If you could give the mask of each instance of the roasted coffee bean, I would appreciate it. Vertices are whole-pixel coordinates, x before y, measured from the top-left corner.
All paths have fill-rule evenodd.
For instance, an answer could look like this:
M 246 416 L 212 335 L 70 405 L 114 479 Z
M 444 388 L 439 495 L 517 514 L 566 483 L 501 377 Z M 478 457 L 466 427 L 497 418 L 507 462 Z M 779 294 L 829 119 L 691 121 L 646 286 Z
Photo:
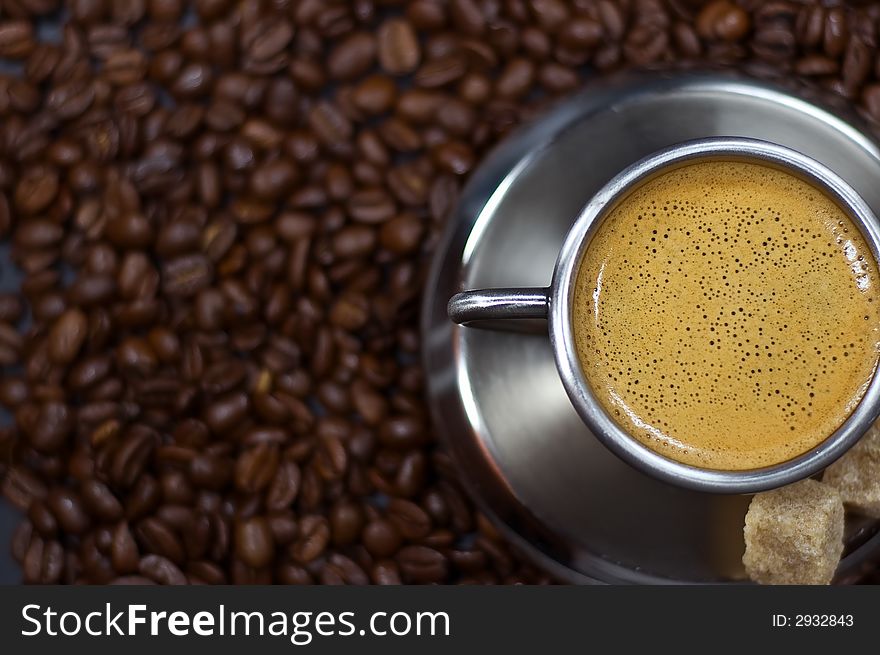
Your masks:
M 26 401 L 29 397 L 30 392 L 27 383 L 20 378 L 8 377 L 0 381 L 0 404 L 9 410 L 13 410 Z
M 234 480 L 237 488 L 246 493 L 256 493 L 261 491 L 271 484 L 278 469 L 279 457 L 277 445 L 262 443 L 243 452 L 236 463 Z
M 50 491 L 46 499 L 47 505 L 62 529 L 69 534 L 81 534 L 89 527 L 90 520 L 80 497 L 72 491 L 57 488 Z
M 71 410 L 66 404 L 52 400 L 36 404 L 23 405 L 17 410 L 16 417 L 21 427 L 32 446 L 39 451 L 45 453 L 52 453 L 57 451 L 65 445 L 74 427 L 74 416 Z
M 88 479 L 81 484 L 80 491 L 83 503 L 91 514 L 103 522 L 108 522 L 120 519 L 123 515 L 123 509 L 122 505 L 106 484 L 96 479 Z
M 750 21 L 749 16 L 744 10 L 728 0 L 713 0 L 702 9 L 696 20 L 696 29 L 703 38 L 711 40 L 716 39 L 728 42 L 738 41 L 746 35 L 750 28 Z
M 301 481 L 301 472 L 296 462 L 286 461 L 279 465 L 266 493 L 266 504 L 268 509 L 275 511 L 282 511 L 290 508 L 298 495 Z
M 251 190 L 259 200 L 277 200 L 290 191 L 298 176 L 297 170 L 291 161 L 282 159 L 264 163 L 252 172 L 250 180 Z
M 129 488 L 146 480 L 140 476 L 144 471 L 158 441 L 158 436 L 154 430 L 144 425 L 134 425 L 127 430 L 113 450 L 112 455 L 109 459 L 108 473 L 112 482 L 117 486 L 123 488 Z M 137 494 L 129 497 L 137 499 Z
M 356 32 L 343 39 L 330 52 L 327 61 L 327 69 L 333 79 L 346 80 L 359 76 L 371 68 L 376 56 L 376 38 L 371 34 L 363 32 Z
M 34 36 L 33 25 L 25 20 L 5 20 L 0 22 L 0 57 L 12 59 L 23 59 L 31 53 L 37 45 Z
M 235 534 L 235 551 L 237 556 L 249 566 L 256 568 L 267 566 L 272 560 L 274 549 L 272 533 L 269 524 L 264 517 L 255 517 L 241 521 L 236 525 Z
M 417 417 L 401 415 L 390 417 L 381 423 L 379 431 L 379 439 L 385 445 L 394 448 L 411 448 L 421 445 L 424 440 L 424 425 Z
M 178 537 L 166 524 L 159 519 L 151 517 L 139 522 L 135 528 L 134 533 L 144 552 L 157 554 L 177 564 L 183 563 L 185 557 L 183 546 Z
M 183 585 L 187 583 L 186 577 L 183 573 L 173 562 L 159 555 L 146 555 L 140 561 L 138 567 L 138 571 L 147 578 L 152 580 L 156 583 L 164 585 Z
M 414 503 L 400 498 L 394 498 L 388 505 L 388 518 L 406 539 L 418 539 L 427 535 L 431 528 L 431 520 L 424 510 Z
M 299 535 L 290 548 L 290 555 L 296 561 L 302 564 L 306 564 L 314 560 L 322 554 L 327 546 L 330 539 L 330 529 L 326 518 L 314 515 L 308 515 L 303 518 L 300 525 Z
M 388 557 L 394 554 L 398 550 L 402 543 L 401 533 L 392 521 L 381 519 L 377 519 L 370 522 L 365 526 L 361 538 L 365 547 L 374 557 L 379 558 Z
M 107 221 L 105 232 L 106 236 L 114 245 L 125 248 L 142 248 L 150 245 L 154 238 L 154 229 L 149 220 L 141 214 L 136 212 L 127 212 L 121 216 Z
M 357 107 L 369 114 L 378 115 L 388 111 L 394 103 L 397 90 L 393 80 L 389 77 L 382 75 L 372 75 L 359 84 L 352 93 L 352 100 Z M 341 196 L 341 193 L 334 193 L 333 196 Z
M 384 559 L 375 562 L 371 571 L 370 577 L 372 582 L 377 585 L 398 585 L 402 584 L 400 570 L 397 564 L 392 560 Z
M 56 536 L 58 529 L 58 522 L 53 514 L 42 500 L 35 500 L 28 510 L 28 518 L 36 531 L 40 533 L 45 538 L 52 538 Z
M 147 376 L 156 370 L 158 361 L 147 340 L 140 337 L 127 337 L 116 349 L 116 367 L 125 373 Z
M 206 256 L 198 254 L 179 256 L 174 259 L 167 260 L 162 271 L 162 285 L 165 292 L 170 296 L 191 297 L 209 285 L 213 276 L 213 266 Z
M 0 293 L 0 321 L 7 323 L 11 325 L 17 323 L 21 318 L 24 312 L 24 307 L 21 298 L 11 293 Z
M 360 535 L 364 526 L 364 512 L 358 504 L 350 500 L 340 500 L 331 507 L 329 518 L 333 543 L 338 546 L 354 543 Z
M 322 576 L 321 583 L 328 584 L 366 585 L 370 583 L 369 577 L 359 565 L 350 558 L 334 552 L 329 558 L 327 563 L 322 572 Z
M 113 533 L 113 537 L 111 553 L 111 559 L 114 569 L 121 574 L 135 573 L 139 569 L 140 557 L 139 549 L 127 523 L 121 522 L 116 527 Z
M 114 358 L 104 355 L 94 355 L 80 360 L 74 367 L 72 367 L 68 376 L 68 383 L 73 390 L 80 391 L 97 384 L 106 379 L 113 368 Z
M 310 585 L 315 583 L 311 575 L 304 567 L 288 563 L 285 563 L 278 567 L 276 574 L 276 579 L 278 583 L 288 585 Z
M 422 489 L 426 481 L 428 465 L 427 459 L 423 453 L 419 451 L 414 451 L 406 456 L 401 462 L 398 468 L 395 483 L 396 490 L 402 497 L 411 498 L 417 495 Z
M 14 239 L 16 244 L 25 249 L 39 249 L 52 247 L 58 245 L 63 235 L 63 230 L 61 226 L 49 220 L 37 218 L 33 218 L 23 222 L 16 231 Z M 29 199 L 28 202 L 34 202 Z
M 475 163 L 475 157 L 472 149 L 468 144 L 457 141 L 446 141 L 432 149 L 432 157 L 437 166 L 444 171 L 457 175 L 464 175 L 470 172 Z
M 379 27 L 377 35 L 379 64 L 386 72 L 392 75 L 402 75 L 413 72 L 418 66 L 421 58 L 421 52 L 418 38 L 412 26 L 407 20 L 396 18 L 387 20 Z
M 365 255 L 372 250 L 376 242 L 376 233 L 374 229 L 365 225 L 352 225 L 341 229 L 333 238 L 332 247 L 333 252 L 337 257 L 344 258 L 356 257 Z
M 248 397 L 244 393 L 233 392 L 219 398 L 213 403 L 207 407 L 203 414 L 203 419 L 208 428 L 220 435 L 226 434 L 234 428 L 245 418 L 249 405 Z
M 56 584 L 60 581 L 64 568 L 64 548 L 56 541 L 51 541 L 36 537 L 31 540 L 23 559 L 22 566 L 24 582 L 32 584 Z
M 432 583 L 441 582 L 446 578 L 448 571 L 448 562 L 446 557 L 438 550 L 424 546 L 414 545 L 402 548 L 395 558 L 405 579 L 411 582 L 422 583 Z
M 63 313 L 54 324 L 49 335 L 49 355 L 56 364 L 69 364 L 76 356 L 87 338 L 88 322 L 87 317 L 80 309 L 72 308 Z
M 468 66 L 465 56 L 461 54 L 449 54 L 431 60 L 420 66 L 414 75 L 414 81 L 419 87 L 432 89 L 442 87 L 458 80 L 467 72 Z
M 840 7 L 834 7 L 829 9 L 825 17 L 824 33 L 823 42 L 825 54 L 830 57 L 838 57 L 844 52 L 850 33 L 849 26 L 844 9 Z

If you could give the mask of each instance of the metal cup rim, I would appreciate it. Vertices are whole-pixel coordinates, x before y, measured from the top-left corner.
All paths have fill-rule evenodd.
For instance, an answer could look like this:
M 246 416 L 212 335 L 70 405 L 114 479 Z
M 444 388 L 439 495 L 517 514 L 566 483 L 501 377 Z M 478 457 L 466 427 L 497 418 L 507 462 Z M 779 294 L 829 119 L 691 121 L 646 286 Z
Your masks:
M 775 167 L 797 176 L 823 190 L 837 202 L 861 231 L 876 261 L 880 266 L 880 223 L 870 207 L 850 185 L 824 165 L 793 149 L 766 141 L 737 137 L 712 137 L 677 144 L 642 159 L 615 176 L 587 203 L 566 236 L 555 267 L 549 294 L 549 335 L 557 368 L 565 390 L 578 414 L 602 443 L 625 461 L 648 474 L 675 485 L 705 492 L 747 494 L 776 488 L 814 475 L 835 461 L 860 439 L 880 414 L 880 373 L 875 369 L 864 395 L 844 423 L 816 447 L 792 459 L 762 468 L 730 471 L 700 468 L 671 459 L 645 446 L 616 424 L 597 400 L 584 376 L 575 349 L 570 318 L 573 290 L 581 260 L 599 223 L 635 187 L 671 169 L 699 161 L 723 160 L 749 161 Z

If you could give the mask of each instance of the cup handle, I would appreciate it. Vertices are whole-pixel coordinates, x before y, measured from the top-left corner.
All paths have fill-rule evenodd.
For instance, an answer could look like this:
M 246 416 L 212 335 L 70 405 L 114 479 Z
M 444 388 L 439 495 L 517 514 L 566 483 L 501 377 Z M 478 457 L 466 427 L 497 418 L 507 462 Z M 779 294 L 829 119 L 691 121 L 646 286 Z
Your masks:
M 454 322 L 463 326 L 525 332 L 545 332 L 549 309 L 549 288 L 531 287 L 528 288 L 504 288 L 471 290 L 458 293 L 451 298 L 447 306 L 448 317 Z

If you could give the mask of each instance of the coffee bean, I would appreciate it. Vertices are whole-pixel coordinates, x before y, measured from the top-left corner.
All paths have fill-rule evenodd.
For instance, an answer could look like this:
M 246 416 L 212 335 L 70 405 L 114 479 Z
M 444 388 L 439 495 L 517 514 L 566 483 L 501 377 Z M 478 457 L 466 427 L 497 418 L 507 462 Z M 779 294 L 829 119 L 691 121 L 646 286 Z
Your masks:
M 121 574 L 129 574 L 139 571 L 140 555 L 138 547 L 127 523 L 121 521 L 114 530 L 113 536 L 111 556 L 113 566 L 116 571 Z
M 870 116 L 876 121 L 880 121 L 880 84 L 871 84 L 864 88 L 862 99 L 866 109 Z
M 141 476 L 158 441 L 158 436 L 154 430 L 142 425 L 134 425 L 127 430 L 118 445 L 114 448 L 112 458 L 110 458 L 108 471 L 111 481 L 117 486 L 124 488 L 130 488 L 141 481 Z
M 614 41 L 620 40 L 624 33 L 625 27 L 625 18 L 621 10 L 616 3 L 606 0 L 600 0 L 597 6 L 598 16 L 605 32 Z
M 291 507 L 299 492 L 301 480 L 301 473 L 298 465 L 294 462 L 283 462 L 278 467 L 266 493 L 266 503 L 268 510 L 281 511 Z
M 529 91 L 533 83 L 535 74 L 535 68 L 534 63 L 527 59 L 523 58 L 518 58 L 510 61 L 507 66 L 502 72 L 496 83 L 496 91 L 501 97 L 515 99 L 520 97 Z
M 24 308 L 22 300 L 16 295 L 9 293 L 0 293 L 0 321 L 10 324 L 15 324 L 20 320 L 24 312 Z
M 309 124 L 319 139 L 327 146 L 339 148 L 350 138 L 353 132 L 353 128 L 349 120 L 334 106 L 327 102 L 321 102 L 309 113 Z
M 247 565 L 256 568 L 264 567 L 271 562 L 274 551 L 273 537 L 268 522 L 263 517 L 256 517 L 239 522 L 236 527 L 235 538 L 235 552 Z
M 379 75 L 374 75 L 361 82 L 352 92 L 352 102 L 361 110 L 369 114 L 378 115 L 388 111 L 394 103 L 396 92 L 395 84 L 391 78 Z M 340 196 L 343 194 L 330 194 Z
M 79 496 L 71 491 L 56 488 L 50 491 L 46 498 L 47 505 L 63 530 L 71 534 L 81 534 L 87 529 L 90 523 L 88 515 Z
M 267 22 L 260 31 L 254 34 L 247 53 L 250 58 L 258 62 L 267 62 L 279 56 L 289 43 L 294 33 L 293 27 L 286 21 L 271 20 Z M 271 68 L 261 68 L 267 72 L 271 72 Z
M 414 503 L 400 498 L 395 498 L 388 504 L 388 518 L 400 532 L 402 536 L 408 539 L 418 539 L 427 535 L 431 528 L 431 520 L 424 510 Z
M 390 447 L 406 449 L 419 446 L 424 441 L 424 427 L 421 421 L 414 417 L 408 416 L 394 416 L 387 419 L 380 424 L 379 438 L 382 443 Z
M 157 368 L 158 361 L 147 340 L 140 337 L 127 337 L 116 349 L 116 365 L 123 372 L 144 376 L 148 376 Z
M 235 483 L 237 488 L 246 493 L 256 493 L 266 488 L 273 480 L 278 469 L 278 451 L 275 445 L 262 443 L 245 451 L 240 455 L 235 468 Z
M 302 564 L 306 564 L 314 560 L 323 553 L 330 539 L 330 529 L 326 519 L 315 515 L 310 515 L 303 518 L 300 527 L 300 535 L 290 547 L 290 554 L 294 560 Z
M 87 317 L 80 309 L 74 308 L 62 314 L 53 326 L 49 336 L 49 355 L 54 362 L 62 365 L 70 363 L 77 355 L 87 337 L 88 321 Z
M 825 17 L 824 34 L 823 39 L 824 51 L 827 56 L 835 58 L 840 56 L 843 52 L 846 46 L 849 35 L 849 28 L 844 10 L 839 7 L 835 7 L 828 10 Z
M 336 553 L 331 555 L 327 563 L 322 572 L 321 579 L 322 584 L 365 585 L 369 584 L 369 579 L 366 573 L 351 559 L 343 555 Z
M 729 42 L 735 42 L 744 37 L 750 28 L 749 15 L 739 7 L 728 0 L 715 0 L 704 6 L 697 17 L 696 22 L 696 29 L 700 36 L 708 40 L 717 39 Z
M 148 246 L 152 243 L 154 236 L 154 230 L 149 220 L 141 214 L 134 212 L 130 212 L 107 222 L 105 233 L 109 240 L 115 245 L 126 248 L 140 248 Z
M 368 226 L 362 225 L 352 225 L 343 228 L 334 236 L 332 246 L 334 254 L 340 258 L 358 257 L 366 254 L 372 250 L 376 241 L 376 235 L 375 230 Z
M 459 54 L 451 54 L 436 58 L 423 64 L 415 73 L 414 80 L 417 85 L 424 88 L 436 88 L 444 86 L 461 78 L 467 71 L 467 62 L 464 56 Z
M 63 403 L 52 399 L 38 404 L 28 404 L 20 406 L 17 412 L 16 417 L 31 445 L 42 453 L 55 453 L 65 445 L 74 427 L 75 418 L 69 407 Z
M 123 514 L 122 505 L 109 488 L 101 481 L 94 479 L 88 479 L 80 486 L 80 493 L 84 505 L 92 515 L 104 522 L 110 522 L 120 519 Z
M 347 80 L 361 75 L 372 67 L 376 54 L 376 39 L 371 33 L 357 32 L 350 35 L 339 43 L 336 47 L 332 49 L 327 60 L 327 69 L 332 77 L 339 80 Z
M 329 517 L 333 543 L 338 546 L 351 544 L 357 540 L 361 533 L 364 523 L 364 514 L 361 508 L 357 503 L 347 500 L 342 500 L 332 506 Z
M 53 514 L 42 500 L 35 500 L 31 505 L 28 510 L 27 516 L 36 531 L 40 533 L 45 538 L 54 538 L 58 530 L 58 522 Z
M 138 565 L 138 570 L 142 575 L 158 584 L 167 585 L 183 585 L 187 583 L 186 577 L 180 569 L 172 562 L 166 558 L 158 555 L 146 555 L 140 561 Z
M 57 171 L 53 167 L 37 165 L 26 169 L 16 185 L 14 199 L 16 208 L 27 214 L 36 214 L 47 208 L 55 199 L 59 191 L 59 179 Z
M 424 485 L 426 480 L 428 464 L 426 458 L 422 452 L 418 451 L 413 451 L 403 459 L 398 467 L 395 484 L 396 490 L 402 497 L 411 498 L 420 492 Z
M 379 585 L 398 585 L 402 584 L 400 570 L 397 564 L 392 560 L 377 560 L 373 566 L 370 576 L 372 583 Z
M 18 331 L 10 325 L 4 323 L 0 323 L 0 352 L 3 352 L 2 361 L 4 366 L 13 366 L 17 364 L 21 355 L 23 340 Z
M 12 59 L 24 59 L 33 51 L 36 45 L 32 24 L 23 20 L 5 20 L 0 22 L 0 57 Z
M 31 540 L 23 559 L 22 566 L 24 581 L 31 584 L 56 584 L 60 581 L 64 568 L 64 548 L 56 541 L 48 541 L 38 537 Z
M 443 581 L 447 575 L 448 565 L 446 557 L 440 551 L 424 546 L 413 545 L 402 548 L 395 558 L 400 568 L 403 577 L 409 581 L 417 583 L 434 583 Z
M 135 535 L 144 552 L 157 554 L 177 564 L 182 563 L 185 559 L 185 555 L 181 541 L 175 533 L 161 520 L 153 517 L 149 517 L 139 522 L 135 528 Z
M 56 246 L 62 237 L 63 231 L 61 226 L 49 220 L 35 218 L 27 221 L 21 224 L 16 231 L 14 237 L 16 244 L 25 249 L 36 249 Z
M 205 424 L 214 432 L 221 435 L 231 431 L 245 416 L 249 404 L 247 396 L 241 393 L 230 393 L 218 399 L 205 410 L 203 417 Z
M 381 519 L 377 519 L 367 524 L 364 529 L 361 537 L 365 547 L 374 557 L 379 558 L 388 557 L 394 554 L 399 548 L 402 542 L 401 534 L 395 524 L 390 521 Z
M 455 175 L 465 175 L 471 170 L 475 163 L 475 157 L 472 148 L 463 142 L 447 141 L 434 148 L 432 152 L 432 158 L 439 168 Z
M 297 179 L 298 174 L 294 165 L 289 160 L 277 160 L 267 162 L 256 168 L 251 175 L 250 182 L 251 189 L 255 196 L 262 200 L 277 200 L 290 190 Z
M 14 410 L 23 403 L 28 400 L 30 391 L 26 382 L 20 378 L 6 377 L 0 381 L 0 404 L 8 410 Z
M 104 380 L 111 372 L 113 365 L 113 359 L 105 355 L 93 355 L 79 360 L 79 362 L 72 367 L 68 376 L 68 383 L 73 390 L 80 391 L 97 384 Z
M 833 59 L 820 55 L 810 55 L 802 58 L 795 63 L 795 72 L 800 75 L 807 76 L 821 76 L 830 75 L 836 72 L 838 68 L 838 63 Z
M 849 41 L 842 66 L 842 82 L 847 94 L 851 96 L 865 81 L 870 73 L 871 65 L 870 61 L 872 50 L 861 38 L 855 36 Z
M 378 44 L 378 56 L 381 67 L 391 75 L 403 75 L 413 72 L 418 67 L 421 57 L 421 51 L 418 38 L 411 24 L 405 19 L 388 19 L 379 27 L 377 36 Z
M 24 520 L 19 523 L 13 534 L 11 545 L 10 552 L 15 561 L 21 564 L 24 559 L 33 536 L 33 527 L 29 520 Z

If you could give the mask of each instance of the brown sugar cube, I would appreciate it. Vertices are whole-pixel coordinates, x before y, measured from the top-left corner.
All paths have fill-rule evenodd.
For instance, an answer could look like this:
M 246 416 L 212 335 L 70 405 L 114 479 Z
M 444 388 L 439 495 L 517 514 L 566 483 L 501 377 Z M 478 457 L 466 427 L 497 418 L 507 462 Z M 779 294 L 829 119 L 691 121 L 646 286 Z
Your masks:
M 844 504 L 855 512 L 874 518 L 880 518 L 880 429 L 875 425 L 843 456 L 833 464 L 827 468 L 823 476 L 823 482 L 834 487 L 839 491 Z
M 830 584 L 843 550 L 844 508 L 839 492 L 833 487 L 811 479 L 807 479 L 775 490 L 758 494 L 752 499 L 745 521 L 744 533 L 746 548 L 743 560 L 747 573 L 753 581 L 763 584 Z

